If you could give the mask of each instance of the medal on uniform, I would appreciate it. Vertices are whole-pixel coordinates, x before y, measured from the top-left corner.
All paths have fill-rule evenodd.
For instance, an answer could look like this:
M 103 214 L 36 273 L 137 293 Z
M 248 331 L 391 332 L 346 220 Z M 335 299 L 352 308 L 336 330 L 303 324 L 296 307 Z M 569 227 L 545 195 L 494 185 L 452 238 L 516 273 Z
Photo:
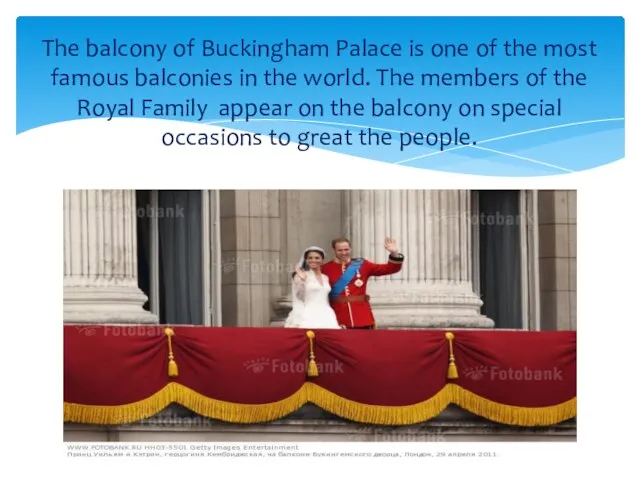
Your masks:
M 358 287 L 362 287 L 363 286 L 363 282 L 360 277 L 360 273 L 358 270 L 357 275 L 357 279 L 354 284 Z

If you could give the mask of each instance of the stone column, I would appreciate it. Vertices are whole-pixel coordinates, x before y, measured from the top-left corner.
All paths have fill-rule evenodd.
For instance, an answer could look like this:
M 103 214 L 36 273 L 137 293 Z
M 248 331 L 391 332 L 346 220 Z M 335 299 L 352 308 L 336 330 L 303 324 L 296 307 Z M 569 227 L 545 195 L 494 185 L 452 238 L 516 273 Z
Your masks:
M 148 298 L 138 287 L 137 274 L 137 242 L 135 190 L 64 190 L 64 323 L 158 323 L 157 317 L 141 308 Z
M 280 274 L 279 280 L 281 286 L 281 290 L 280 294 L 272 304 L 272 313 L 270 326 L 275 327 L 282 327 L 286 318 L 292 307 L 291 291 L 291 267 L 293 267 L 303 248 L 302 231 L 300 224 L 304 217 L 302 211 L 301 196 L 302 192 L 296 190 L 282 191 L 282 202 L 281 206 L 283 217 L 281 236 L 282 240 L 281 245 L 281 252 L 282 256 L 289 268 L 285 268 Z
M 220 192 L 221 211 L 222 277 L 222 319 L 224 327 L 264 327 L 269 325 L 272 300 L 280 294 L 279 272 L 284 268 L 280 259 L 280 198 L 281 192 L 277 190 L 226 190 Z
M 353 255 L 381 263 L 385 262 L 388 255 L 383 247 L 386 235 L 395 238 L 401 253 L 406 257 L 402 271 L 394 275 L 369 279 L 368 290 L 377 324 L 380 328 L 493 328 L 495 322 L 480 314 L 482 302 L 473 289 L 470 209 L 471 193 L 467 190 L 345 190 L 345 227 L 352 242 Z

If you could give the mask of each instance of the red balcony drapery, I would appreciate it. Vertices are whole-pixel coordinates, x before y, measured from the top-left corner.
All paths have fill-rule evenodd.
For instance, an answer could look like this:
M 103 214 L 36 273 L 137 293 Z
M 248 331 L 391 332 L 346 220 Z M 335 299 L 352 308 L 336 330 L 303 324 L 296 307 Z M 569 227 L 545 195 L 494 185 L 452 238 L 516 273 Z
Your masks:
M 309 402 L 346 419 L 378 425 L 407 425 L 423 422 L 436 416 L 450 404 L 455 404 L 473 413 L 499 423 L 522 426 L 539 426 L 555 424 L 576 416 L 576 332 L 399 330 L 342 331 L 259 328 L 219 328 L 176 326 L 66 326 L 64 331 L 64 421 L 97 424 L 124 424 L 150 417 L 174 402 L 206 417 L 237 423 L 256 423 L 282 418 Z

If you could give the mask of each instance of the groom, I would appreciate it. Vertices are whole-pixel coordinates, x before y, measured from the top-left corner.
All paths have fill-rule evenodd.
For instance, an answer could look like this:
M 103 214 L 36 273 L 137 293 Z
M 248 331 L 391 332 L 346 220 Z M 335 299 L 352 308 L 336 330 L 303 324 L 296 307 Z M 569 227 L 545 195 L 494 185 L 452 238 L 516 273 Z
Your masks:
M 387 264 L 376 264 L 361 258 L 351 258 L 351 242 L 346 238 L 339 238 L 332 241 L 332 246 L 335 255 L 335 259 L 323 265 L 322 272 L 328 276 L 331 285 L 330 300 L 337 317 L 338 321 L 343 328 L 352 329 L 372 329 L 376 326 L 369 302 L 369 295 L 366 294 L 367 283 L 369 276 L 381 276 L 393 274 L 400 271 L 405 257 L 397 251 L 395 239 L 385 238 L 385 247 L 389 254 L 389 258 Z

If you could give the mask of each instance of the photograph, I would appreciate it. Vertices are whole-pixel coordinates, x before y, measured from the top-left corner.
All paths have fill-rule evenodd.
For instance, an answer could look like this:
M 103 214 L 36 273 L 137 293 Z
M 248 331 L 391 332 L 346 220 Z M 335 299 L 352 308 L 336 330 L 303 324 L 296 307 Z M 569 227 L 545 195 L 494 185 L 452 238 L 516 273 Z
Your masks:
M 177 457 L 184 447 L 180 442 L 203 442 L 212 449 L 233 447 L 214 442 L 277 442 L 324 442 L 577 442 L 576 345 L 577 191 L 566 190 L 353 190 L 64 190 L 64 297 L 64 442 L 171 442 Z

